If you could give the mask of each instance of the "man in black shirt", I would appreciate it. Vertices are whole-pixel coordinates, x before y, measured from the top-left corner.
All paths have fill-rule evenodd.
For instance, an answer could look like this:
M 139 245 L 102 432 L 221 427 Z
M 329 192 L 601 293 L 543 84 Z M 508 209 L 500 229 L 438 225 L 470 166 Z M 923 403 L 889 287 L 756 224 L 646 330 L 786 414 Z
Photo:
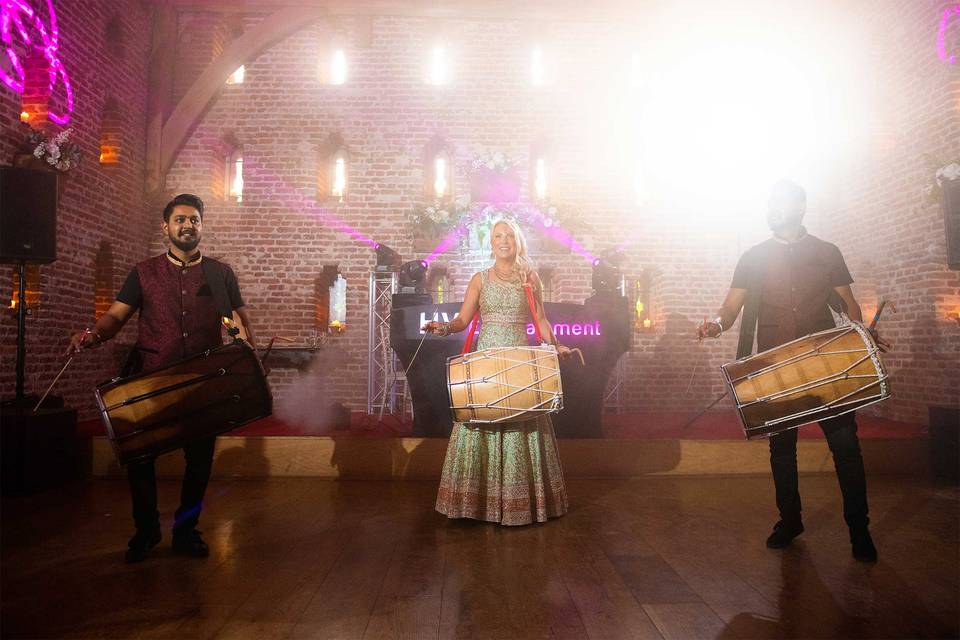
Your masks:
M 132 270 L 113 304 L 97 321 L 92 331 L 80 331 L 72 336 L 68 352 L 74 353 L 113 338 L 134 314 L 139 311 L 136 354 L 142 354 L 142 361 L 124 371 L 124 376 L 160 368 L 222 344 L 222 315 L 235 310 L 246 330 L 248 341 L 256 347 L 248 311 L 241 296 L 235 275 L 229 265 L 201 255 L 198 246 L 202 236 L 203 201 L 191 194 L 179 194 L 164 208 L 162 228 L 171 242 L 168 252 L 141 262 Z M 175 514 L 173 530 L 173 548 L 176 553 L 198 557 L 208 556 L 209 548 L 196 528 L 211 471 L 215 447 L 215 436 L 188 442 L 183 448 L 186 462 L 180 505 Z M 141 562 L 161 539 L 154 460 L 150 458 L 129 463 L 127 467 L 136 533 L 128 543 L 126 562 Z
M 741 326 L 741 337 L 737 358 L 743 358 L 752 352 L 755 326 L 758 350 L 763 351 L 815 332 L 835 327 L 829 301 L 839 298 L 850 320 L 862 321 L 861 310 L 849 286 L 853 281 L 838 247 L 808 234 L 802 223 L 806 202 L 805 191 L 790 181 L 782 181 L 775 186 L 769 201 L 767 218 L 774 237 L 746 251 L 737 265 L 729 292 L 716 318 L 700 326 L 698 335 L 716 337 L 733 324 L 747 301 L 747 306 Z M 876 561 L 877 553 L 868 529 L 869 522 L 865 475 L 854 412 L 819 422 L 832 453 L 843 497 L 844 517 L 849 528 L 853 554 L 856 559 L 868 562 Z M 770 458 L 780 519 L 766 543 L 769 548 L 784 548 L 803 531 L 796 456 L 797 430 L 790 429 L 769 437 Z

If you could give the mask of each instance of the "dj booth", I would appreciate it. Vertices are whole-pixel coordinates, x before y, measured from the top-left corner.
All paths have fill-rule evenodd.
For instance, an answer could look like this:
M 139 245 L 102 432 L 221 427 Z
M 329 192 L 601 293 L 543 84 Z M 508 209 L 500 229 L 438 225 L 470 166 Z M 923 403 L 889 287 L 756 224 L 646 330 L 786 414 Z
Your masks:
M 576 357 L 560 361 L 564 409 L 551 417 L 558 437 L 600 437 L 603 397 L 607 381 L 619 358 L 630 346 L 630 313 L 627 298 L 616 295 L 598 295 L 587 299 L 583 304 L 565 303 L 544 303 L 545 311 L 561 344 L 581 349 L 586 363 L 584 367 Z M 407 382 L 413 402 L 414 416 L 414 434 L 422 436 L 447 437 L 452 428 L 446 377 L 446 359 L 460 354 L 465 337 L 465 332 L 443 337 L 428 335 L 422 344 L 411 369 L 410 363 L 424 335 L 420 328 L 430 320 L 450 321 L 458 313 L 461 303 L 429 304 L 429 296 L 401 294 L 394 296 L 390 319 L 390 343 L 407 372 Z M 535 343 L 533 325 L 528 323 L 527 331 L 531 344 Z

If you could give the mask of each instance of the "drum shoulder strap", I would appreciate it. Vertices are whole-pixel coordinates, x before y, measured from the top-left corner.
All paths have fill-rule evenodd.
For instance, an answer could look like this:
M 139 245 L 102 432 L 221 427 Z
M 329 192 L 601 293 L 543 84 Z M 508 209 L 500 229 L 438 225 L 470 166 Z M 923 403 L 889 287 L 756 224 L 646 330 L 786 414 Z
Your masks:
M 761 302 L 763 282 L 767 267 L 768 253 L 765 249 L 759 249 L 756 261 L 753 265 L 748 278 L 747 289 L 741 322 L 736 358 L 740 359 L 750 356 L 753 352 Z
M 209 285 L 221 316 L 227 318 L 232 318 L 233 312 L 226 289 L 224 270 L 219 261 L 204 257 L 201 263 L 201 267 L 206 281 Z
M 542 344 L 543 340 L 538 320 L 538 316 L 536 312 L 536 304 L 533 291 L 533 283 L 529 277 L 523 286 L 531 316 L 537 341 L 538 344 Z

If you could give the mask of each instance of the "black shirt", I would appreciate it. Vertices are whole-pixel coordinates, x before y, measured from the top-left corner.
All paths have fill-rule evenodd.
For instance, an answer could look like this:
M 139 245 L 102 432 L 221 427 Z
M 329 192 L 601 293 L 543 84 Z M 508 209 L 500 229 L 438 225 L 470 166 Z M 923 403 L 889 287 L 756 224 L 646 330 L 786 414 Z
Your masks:
M 754 282 L 760 285 L 761 295 L 757 332 L 757 345 L 759 350 L 766 350 L 803 336 L 836 326 L 828 305 L 835 288 L 851 284 L 853 280 L 840 251 L 836 246 L 806 233 L 794 243 L 772 238 L 751 248 L 741 257 L 734 274 L 731 288 L 749 289 Z

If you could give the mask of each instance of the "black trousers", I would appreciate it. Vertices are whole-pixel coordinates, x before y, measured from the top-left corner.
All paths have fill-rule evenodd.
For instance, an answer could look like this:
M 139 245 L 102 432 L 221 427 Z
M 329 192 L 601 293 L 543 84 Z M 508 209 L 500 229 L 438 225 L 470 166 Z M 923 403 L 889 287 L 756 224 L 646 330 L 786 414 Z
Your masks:
M 869 522 L 865 475 L 854 412 L 819 422 L 831 451 L 843 499 L 843 512 L 846 523 L 852 529 L 866 527 Z M 769 437 L 770 459 L 776 491 L 776 502 L 782 520 L 788 523 L 797 523 L 801 521 L 801 501 L 798 488 L 797 453 L 797 429 L 792 429 Z
M 181 491 L 180 505 L 175 514 L 174 535 L 179 531 L 189 531 L 197 526 L 204 496 L 211 472 L 215 443 L 215 436 L 192 442 L 183 448 L 186 465 Z M 134 522 L 138 531 L 146 531 L 159 528 L 160 524 L 157 502 L 157 489 L 154 457 L 146 460 L 127 464 L 127 474 L 131 492 Z

